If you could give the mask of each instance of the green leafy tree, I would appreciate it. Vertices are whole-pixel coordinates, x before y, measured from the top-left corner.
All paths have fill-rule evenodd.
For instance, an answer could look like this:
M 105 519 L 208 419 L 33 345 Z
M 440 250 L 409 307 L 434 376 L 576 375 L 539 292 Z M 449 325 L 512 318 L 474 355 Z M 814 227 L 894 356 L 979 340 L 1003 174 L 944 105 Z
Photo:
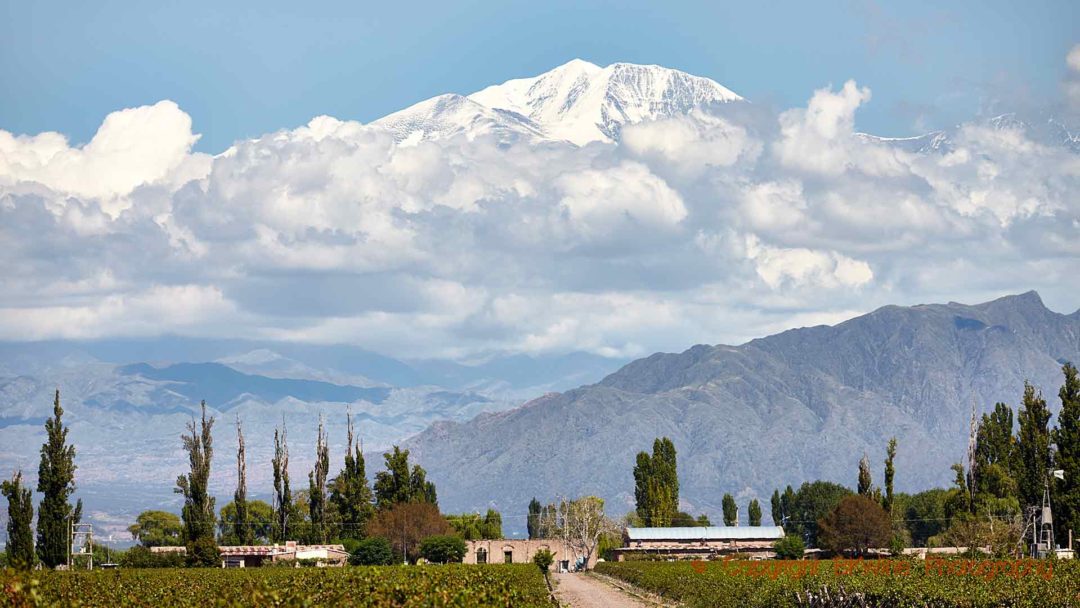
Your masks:
M 635 486 L 635 497 L 637 512 L 645 526 L 658 527 L 670 527 L 678 511 L 679 491 L 677 472 L 677 455 L 672 441 L 666 437 L 654 439 L 652 456 L 642 450 L 637 456 L 634 470 Z
M 235 501 L 228 503 L 219 511 L 219 530 L 221 537 L 220 542 L 224 545 L 244 545 L 271 542 L 274 523 L 274 514 L 273 507 L 267 502 L 260 500 L 248 500 L 246 504 L 246 527 L 249 531 L 250 536 L 243 538 L 237 537 L 237 510 Z
M 725 493 L 722 499 L 723 522 L 725 526 L 733 526 L 737 525 L 738 513 L 738 507 L 733 497 L 729 494 Z
M 1051 464 L 1049 422 L 1051 416 L 1044 398 L 1030 383 L 1025 382 L 1023 404 L 1018 416 L 1019 422 L 1019 429 L 1016 443 L 1018 494 L 1021 506 L 1041 505 L 1045 486 Z
M 173 513 L 157 510 L 149 510 L 141 513 L 136 519 L 136 523 L 128 528 L 129 533 L 142 547 L 173 546 L 182 546 L 184 542 L 182 535 L 183 527 L 179 516 Z
M 289 456 L 287 441 L 287 430 L 283 419 L 281 430 L 275 429 L 274 438 L 274 456 L 272 460 L 274 483 L 274 524 L 273 539 L 277 542 L 283 542 L 289 539 L 293 517 L 295 511 L 288 470 Z
M 997 403 L 993 412 L 982 416 L 976 435 L 976 449 L 974 457 L 973 485 L 971 492 L 974 498 L 972 506 L 976 511 L 985 512 L 991 503 L 1015 504 L 1015 510 L 1019 510 L 1017 482 L 1013 471 L 1017 454 L 1016 443 L 1013 433 L 1013 411 L 1005 403 Z
M 1063 367 L 1064 382 L 1058 393 L 1061 403 L 1061 409 L 1058 416 L 1058 424 L 1053 436 L 1056 447 L 1055 466 L 1063 471 L 1064 479 L 1056 480 L 1056 501 L 1054 514 L 1062 529 L 1070 529 L 1080 532 L 1080 381 L 1076 367 L 1067 362 Z
M 17 569 L 30 569 L 35 565 L 36 560 L 33 534 L 31 524 L 33 517 L 32 494 L 31 489 L 22 484 L 22 471 L 17 471 L 10 480 L 6 480 L 0 484 L 0 492 L 7 500 L 8 509 L 6 559 L 10 566 Z
M 554 561 L 554 555 L 549 549 L 541 549 L 535 553 L 532 561 L 541 571 L 546 577 L 548 574 L 550 567 Z
M 770 502 L 771 513 L 770 512 L 774 525 L 782 525 L 783 513 L 780 491 L 775 489 Z
M 188 560 L 192 565 L 207 566 L 217 565 L 218 559 L 215 536 L 215 498 L 208 494 L 208 484 L 213 453 L 212 430 L 214 420 L 212 416 L 207 418 L 205 400 L 201 405 L 202 415 L 198 427 L 194 420 L 188 423 L 188 435 L 182 435 L 183 446 L 189 457 L 190 473 L 179 475 L 175 492 L 184 496 L 184 504 L 181 514 L 183 525 L 183 536 L 187 549 Z
M 790 560 L 803 558 L 805 551 L 805 545 L 801 537 L 797 535 L 787 535 L 782 538 L 775 541 L 773 547 L 779 559 L 786 559 Z
M 878 502 L 864 495 L 846 496 L 831 512 L 819 521 L 819 540 L 823 547 L 838 553 L 851 551 L 858 555 L 865 555 L 868 549 L 888 546 L 892 536 L 890 516 L 880 507 Z
M 350 554 L 349 563 L 353 565 L 375 566 L 390 565 L 394 563 L 394 558 L 392 546 L 387 539 L 380 537 L 368 537 L 358 542 L 354 551 Z
M 790 518 L 794 512 L 795 506 L 796 494 L 791 485 L 788 485 L 781 497 L 782 517 Z M 776 525 L 784 525 L 782 522 L 778 521 Z
M 498 511 L 489 508 L 484 517 L 482 529 L 483 538 L 488 539 L 503 539 L 501 515 Z
M 750 526 L 761 526 L 762 512 L 760 505 L 757 499 L 752 499 L 748 506 L 748 520 Z
M 818 547 L 818 528 L 816 522 L 833 510 L 843 498 L 852 494 L 851 490 L 841 485 L 825 481 L 815 481 L 813 482 L 804 482 L 793 496 L 791 509 L 788 513 L 789 520 L 788 527 L 789 532 L 800 535 L 808 545 Z
M 893 497 L 894 485 L 893 485 L 895 473 L 894 461 L 897 447 L 897 439 L 894 437 L 889 440 L 887 448 L 887 454 L 885 462 L 885 470 L 884 474 L 885 486 L 885 494 L 882 506 L 886 512 L 892 513 L 894 495 Z
M 421 541 L 419 550 L 421 557 L 432 563 L 461 563 L 466 552 L 466 544 L 460 537 L 453 535 L 438 535 L 426 537 Z
M 906 527 L 910 534 L 913 546 L 925 547 L 929 544 L 929 539 L 944 532 L 947 526 L 946 503 L 950 494 L 949 490 L 937 488 L 912 495 L 908 501 L 904 513 Z
M 539 520 L 542 509 L 541 504 L 534 496 L 528 505 L 527 526 L 528 535 L 530 539 L 535 539 L 539 538 Z
M 329 535 L 326 507 L 326 494 L 327 478 L 329 467 L 329 456 L 326 433 L 322 417 L 320 416 L 317 436 L 315 468 L 309 474 L 309 485 L 308 498 L 309 516 L 314 538 L 318 543 L 325 543 Z
M 437 496 L 434 483 L 426 481 L 426 471 L 418 465 L 414 465 L 410 473 L 408 458 L 410 450 L 402 450 L 395 444 L 392 451 L 383 454 L 387 470 L 378 472 L 375 478 L 374 491 L 377 510 L 384 510 L 398 504 L 409 503 L 429 503 L 437 506 Z
M 363 538 L 364 529 L 374 512 L 373 502 L 374 497 L 366 476 L 366 466 L 362 451 L 362 442 L 354 444 L 353 424 L 351 418 L 351 414 L 347 414 L 347 447 L 343 469 L 333 481 L 330 499 L 343 523 L 342 536 L 346 538 Z
M 68 429 L 63 425 L 59 391 L 56 390 L 52 418 L 46 419 L 45 426 L 47 438 L 40 451 L 41 455 L 38 474 L 37 491 L 43 495 L 38 511 L 37 530 L 37 555 L 47 568 L 53 568 L 67 562 L 69 523 L 77 523 L 81 520 L 82 506 L 80 499 L 73 509 L 68 500 L 75 489 L 74 474 L 76 467 L 74 463 L 75 447 L 67 444 Z
M 862 496 L 870 496 L 872 492 L 872 479 L 869 460 L 865 453 L 859 462 L 858 473 L 858 494 Z

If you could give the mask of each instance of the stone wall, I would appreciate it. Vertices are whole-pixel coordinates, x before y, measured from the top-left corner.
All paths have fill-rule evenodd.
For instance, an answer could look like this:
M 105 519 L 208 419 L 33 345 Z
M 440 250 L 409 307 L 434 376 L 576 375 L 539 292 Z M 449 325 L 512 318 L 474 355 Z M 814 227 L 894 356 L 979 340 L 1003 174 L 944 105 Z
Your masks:
M 508 553 L 512 563 L 531 563 L 533 556 L 542 549 L 547 549 L 555 555 L 555 560 L 551 570 L 557 570 L 563 565 L 573 568 L 578 558 L 574 551 L 560 539 L 536 539 L 532 540 L 514 539 L 502 539 L 500 540 L 480 540 L 466 541 L 467 551 L 463 561 L 467 564 L 485 563 L 496 564 L 506 563 Z M 594 553 L 587 567 L 591 569 L 595 564 L 598 556 Z M 486 555 L 486 560 L 480 558 Z

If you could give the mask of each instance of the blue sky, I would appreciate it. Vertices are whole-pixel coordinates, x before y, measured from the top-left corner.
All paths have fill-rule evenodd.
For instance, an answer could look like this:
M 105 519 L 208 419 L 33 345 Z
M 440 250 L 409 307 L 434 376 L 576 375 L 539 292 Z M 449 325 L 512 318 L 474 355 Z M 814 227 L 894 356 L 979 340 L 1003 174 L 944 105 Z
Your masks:
M 859 109 L 857 128 L 887 135 L 903 135 L 926 129 L 946 127 L 981 113 L 1058 99 L 1066 52 L 1080 37 L 1080 3 L 1061 1 L 1015 2 L 750 2 L 746 3 L 538 2 L 452 2 L 365 3 L 351 2 L 32 2 L 4 0 L 0 21 L 0 128 L 14 133 L 63 132 L 75 142 L 88 141 L 108 111 L 172 99 L 193 118 L 194 130 L 204 136 L 195 149 L 216 153 L 237 139 L 301 124 L 318 114 L 368 121 L 444 91 L 466 93 L 509 78 L 535 75 L 577 56 L 602 65 L 617 61 L 655 63 L 710 77 L 754 101 L 787 108 L 805 104 L 813 90 L 852 78 L 873 90 L 873 100 Z

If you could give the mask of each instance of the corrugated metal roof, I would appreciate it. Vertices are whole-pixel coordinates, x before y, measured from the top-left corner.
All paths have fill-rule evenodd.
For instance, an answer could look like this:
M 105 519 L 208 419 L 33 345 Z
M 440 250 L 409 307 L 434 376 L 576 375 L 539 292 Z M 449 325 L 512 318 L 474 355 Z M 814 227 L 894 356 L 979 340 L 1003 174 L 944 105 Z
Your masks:
M 666 527 L 626 528 L 627 537 L 632 541 L 641 540 L 737 540 L 760 539 L 778 539 L 784 536 L 783 528 L 777 526 L 712 526 L 708 527 Z

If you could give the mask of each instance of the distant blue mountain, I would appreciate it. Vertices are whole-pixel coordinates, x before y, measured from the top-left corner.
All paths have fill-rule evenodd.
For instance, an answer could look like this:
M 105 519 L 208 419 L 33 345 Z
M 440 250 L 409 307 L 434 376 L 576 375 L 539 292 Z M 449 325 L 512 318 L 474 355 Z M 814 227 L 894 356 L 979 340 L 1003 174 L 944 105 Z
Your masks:
M 312 380 L 282 379 L 241 373 L 225 365 L 214 363 L 181 363 L 159 368 L 143 363 L 119 367 L 120 374 L 136 375 L 153 380 L 173 382 L 170 389 L 195 401 L 204 400 L 222 410 L 230 403 L 244 394 L 249 394 L 271 404 L 288 396 L 307 402 L 327 401 L 348 403 L 362 399 L 374 403 L 382 403 L 390 393 L 390 389 L 381 387 L 369 388 L 336 384 Z

